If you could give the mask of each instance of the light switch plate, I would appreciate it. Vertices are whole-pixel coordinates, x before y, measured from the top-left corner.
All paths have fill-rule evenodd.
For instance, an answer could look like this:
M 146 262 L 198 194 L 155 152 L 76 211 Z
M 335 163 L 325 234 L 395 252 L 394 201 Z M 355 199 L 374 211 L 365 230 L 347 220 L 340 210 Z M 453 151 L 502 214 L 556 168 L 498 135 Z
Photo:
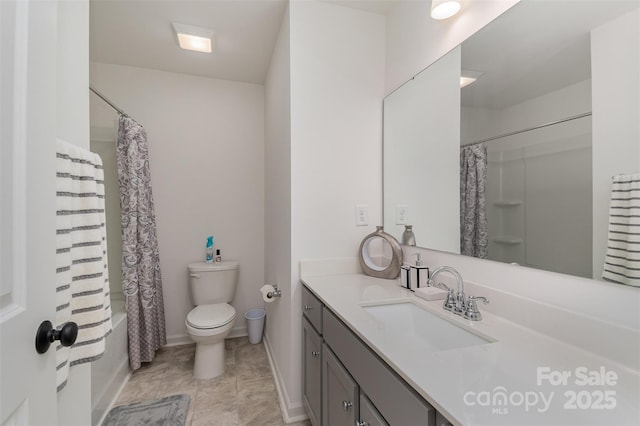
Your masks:
M 409 211 L 408 205 L 396 205 L 396 224 L 399 225 L 403 225 L 407 224 L 408 218 L 408 209 Z
M 364 226 L 368 225 L 368 205 L 356 205 L 355 212 L 355 222 L 356 226 Z

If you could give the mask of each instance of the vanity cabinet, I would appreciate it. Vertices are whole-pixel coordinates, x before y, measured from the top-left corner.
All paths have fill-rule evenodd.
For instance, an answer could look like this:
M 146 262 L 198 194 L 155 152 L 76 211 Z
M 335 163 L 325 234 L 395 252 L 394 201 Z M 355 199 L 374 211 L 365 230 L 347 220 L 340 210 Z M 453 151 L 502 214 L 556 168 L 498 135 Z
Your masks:
M 341 364 L 326 344 L 323 344 L 322 359 L 322 393 L 323 397 L 322 412 L 322 426 L 350 425 L 355 425 L 359 411 L 359 389 L 358 385 L 351 376 Z
M 330 309 L 322 304 L 307 288 L 303 286 L 303 403 L 314 426 L 358 425 L 363 426 L 398 425 L 413 425 L 436 426 L 436 410 L 419 395 L 342 322 Z M 446 420 L 440 414 L 438 426 L 446 426 Z

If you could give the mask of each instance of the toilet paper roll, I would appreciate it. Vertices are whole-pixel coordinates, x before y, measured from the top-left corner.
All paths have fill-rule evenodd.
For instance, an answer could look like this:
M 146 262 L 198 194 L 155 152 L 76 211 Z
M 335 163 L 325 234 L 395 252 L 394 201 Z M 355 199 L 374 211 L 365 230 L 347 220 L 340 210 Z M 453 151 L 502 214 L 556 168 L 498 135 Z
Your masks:
M 275 290 L 275 288 L 271 285 L 267 284 L 263 286 L 262 286 L 260 290 L 261 291 L 264 302 L 269 303 L 273 302 L 276 299 L 273 297 L 268 297 L 268 293 L 276 291 Z

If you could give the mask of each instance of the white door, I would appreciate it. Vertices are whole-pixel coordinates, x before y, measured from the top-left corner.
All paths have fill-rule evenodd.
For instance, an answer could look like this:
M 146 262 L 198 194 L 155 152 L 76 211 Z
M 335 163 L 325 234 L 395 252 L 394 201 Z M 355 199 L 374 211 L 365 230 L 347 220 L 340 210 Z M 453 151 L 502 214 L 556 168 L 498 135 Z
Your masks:
M 42 355 L 37 354 L 35 348 L 35 334 L 40 323 L 45 320 L 53 321 L 55 313 L 55 146 L 56 124 L 56 29 L 57 9 L 56 2 L 25 0 L 0 0 L 0 291 L 0 425 L 52 425 L 57 423 L 57 406 L 55 372 L 55 347 Z

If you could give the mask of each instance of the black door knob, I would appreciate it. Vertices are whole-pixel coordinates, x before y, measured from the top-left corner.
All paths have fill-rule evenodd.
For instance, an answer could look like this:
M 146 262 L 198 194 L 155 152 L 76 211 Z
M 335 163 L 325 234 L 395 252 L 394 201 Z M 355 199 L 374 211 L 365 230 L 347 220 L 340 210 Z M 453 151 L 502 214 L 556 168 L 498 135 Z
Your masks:
M 35 341 L 36 351 L 40 354 L 46 353 L 53 341 L 60 340 L 62 346 L 71 346 L 76 340 L 78 332 L 78 327 L 75 322 L 66 322 L 60 330 L 55 330 L 51 322 L 49 321 L 43 321 L 38 328 Z

